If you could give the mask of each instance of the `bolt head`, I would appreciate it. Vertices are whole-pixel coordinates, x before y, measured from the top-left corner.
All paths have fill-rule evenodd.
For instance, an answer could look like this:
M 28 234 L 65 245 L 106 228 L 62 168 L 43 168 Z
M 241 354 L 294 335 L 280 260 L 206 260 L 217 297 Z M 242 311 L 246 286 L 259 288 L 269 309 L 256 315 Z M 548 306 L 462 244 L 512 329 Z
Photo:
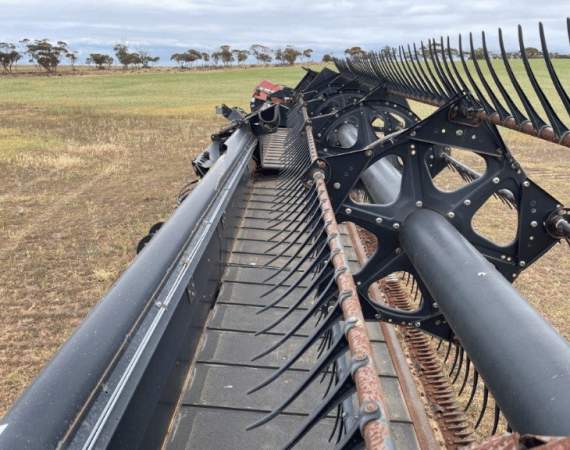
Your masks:
M 365 411 L 368 413 L 373 413 L 377 411 L 378 411 L 378 405 L 370 402 L 365 406 Z
M 499 177 L 494 177 L 492 180 L 492 181 L 494 184 L 498 184 L 500 181 Z
M 414 322 L 414 326 L 418 328 L 419 328 L 421 324 L 419 321 L 415 321 L 417 322 Z
M 471 200 L 467 199 L 465 200 L 463 201 L 465 202 L 463 202 L 465 206 L 470 206 L 471 204 Z
M 423 206 L 423 202 L 421 201 L 417 201 L 416 203 L 416 207 L 421 208 Z
M 352 213 L 352 209 L 350 208 L 346 208 L 345 211 L 346 214 L 349 215 Z
M 536 221 L 531 221 L 530 225 L 532 228 L 536 228 L 538 226 L 538 222 Z
M 377 224 L 381 224 L 383 222 L 383 218 L 381 217 L 377 217 L 375 220 L 375 221 Z
M 529 187 L 530 186 L 530 182 L 527 180 L 526 179 L 523 183 L 524 188 L 525 187 Z
M 456 135 L 458 136 L 462 136 L 464 132 L 462 131 L 464 130 L 459 129 L 456 131 Z
M 410 152 L 412 156 L 416 155 L 416 151 L 415 150 L 411 150 L 411 152 Z
M 393 229 L 398 230 L 400 228 L 400 224 L 397 222 L 396 221 L 393 225 Z
M 333 185 L 334 189 L 339 190 L 341 186 L 342 185 L 338 182 L 335 182 Z
M 525 267 L 526 266 L 526 262 L 523 260 L 519 262 L 519 266 L 521 267 Z
M 365 152 L 365 156 L 367 157 L 371 157 L 373 153 L 371 150 L 366 150 Z
M 447 213 L 448 218 L 453 219 L 455 217 L 455 213 L 451 211 Z

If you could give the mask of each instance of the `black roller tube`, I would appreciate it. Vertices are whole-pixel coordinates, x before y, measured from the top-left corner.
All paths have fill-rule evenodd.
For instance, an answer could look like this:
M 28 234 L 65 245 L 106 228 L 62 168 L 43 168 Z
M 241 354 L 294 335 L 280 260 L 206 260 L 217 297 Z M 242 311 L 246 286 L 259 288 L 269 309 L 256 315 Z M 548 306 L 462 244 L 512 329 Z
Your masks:
M 513 429 L 519 433 L 558 436 L 570 435 L 570 346 L 481 254 L 443 217 L 434 211 L 419 209 L 408 216 L 401 229 L 400 238 L 402 248 L 408 256 L 431 295 L 438 303 L 443 314 L 494 396 Z

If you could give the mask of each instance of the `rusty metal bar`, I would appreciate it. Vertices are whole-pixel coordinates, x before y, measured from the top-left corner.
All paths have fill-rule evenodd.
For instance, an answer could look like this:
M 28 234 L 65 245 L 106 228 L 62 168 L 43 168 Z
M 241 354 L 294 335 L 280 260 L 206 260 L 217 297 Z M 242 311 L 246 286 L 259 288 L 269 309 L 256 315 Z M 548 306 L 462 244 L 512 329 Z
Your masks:
M 339 228 L 326 186 L 324 173 L 316 169 L 313 176 L 323 214 L 323 218 L 331 252 L 333 267 L 340 273 L 337 279 L 339 292 L 348 294 L 341 304 L 341 308 L 346 323 L 354 323 L 346 334 L 350 351 L 356 361 L 367 361 L 353 373 L 353 377 L 356 387 L 359 405 L 368 415 L 380 411 L 380 419 L 367 422 L 362 431 L 367 450 L 389 448 L 393 446 L 393 442 L 388 424 L 385 396 L 376 372 L 371 345 L 356 288 L 340 238 Z M 303 113 L 305 121 L 305 130 L 312 161 L 318 160 L 316 147 L 307 111 L 303 106 Z

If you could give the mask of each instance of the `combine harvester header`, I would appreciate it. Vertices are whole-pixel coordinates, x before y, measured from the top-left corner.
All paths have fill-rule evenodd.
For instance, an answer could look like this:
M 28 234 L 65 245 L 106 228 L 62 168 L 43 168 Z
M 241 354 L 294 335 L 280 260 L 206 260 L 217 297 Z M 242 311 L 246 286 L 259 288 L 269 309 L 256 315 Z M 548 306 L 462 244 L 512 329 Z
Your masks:
M 492 62 L 482 33 L 483 60 L 476 59 L 472 35 L 467 49 L 459 37 L 459 56 L 454 53 L 447 38 L 334 62 L 337 70 L 308 71 L 294 90 L 264 81 L 254 92 L 251 114 L 224 106 L 219 110 L 231 123 L 213 137 L 210 147 L 193 162 L 201 181 L 181 193 L 177 210 L 166 223 L 154 225 L 139 246 L 139 255 L 0 423 L 0 449 L 92 448 L 245 449 L 261 448 L 408 449 L 457 448 L 470 445 L 474 449 L 570 449 L 570 346 L 510 284 L 559 241 L 570 239 L 570 211 L 528 177 L 501 137 L 497 125 L 570 147 L 569 98 L 550 59 L 543 28 L 539 25 L 542 54 L 557 97 L 549 98 L 535 76 L 519 29 L 522 63 L 533 91 L 531 96 L 514 74 L 499 31 L 501 61 Z M 495 197 L 516 214 L 516 238 L 502 246 L 476 232 L 471 222 L 481 207 Z M 439 189 L 435 177 L 448 169 L 459 174 L 464 183 L 452 191 Z M 421 121 L 408 99 L 436 106 L 437 110 Z M 498 77 L 497 64 L 503 64 L 510 84 Z M 470 167 L 464 160 L 480 160 L 479 168 Z

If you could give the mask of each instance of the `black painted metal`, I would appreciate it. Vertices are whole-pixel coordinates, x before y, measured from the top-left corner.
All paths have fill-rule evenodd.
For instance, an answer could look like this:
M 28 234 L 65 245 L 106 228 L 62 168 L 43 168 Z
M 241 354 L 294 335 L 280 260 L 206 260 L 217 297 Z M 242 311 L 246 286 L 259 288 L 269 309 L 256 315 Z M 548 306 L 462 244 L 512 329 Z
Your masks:
M 409 215 L 403 225 L 400 237 L 402 248 L 408 255 L 428 290 L 437 301 L 448 322 L 497 401 L 514 430 L 521 433 L 565 436 L 570 434 L 570 391 L 567 380 L 570 373 L 570 346 L 520 295 L 482 255 L 444 218 L 436 212 L 422 209 Z
M 220 276 L 210 265 L 206 270 L 201 262 L 203 257 L 218 261 L 222 254 L 221 215 L 229 203 L 248 167 L 256 142 L 255 138 L 246 127 L 237 130 L 226 142 L 226 157 L 218 161 L 120 278 L 17 402 L 1 422 L 0 449 L 42 449 L 63 446 L 112 446 L 121 447 L 152 446 L 162 439 L 174 404 L 173 397 L 184 378 L 175 361 L 190 361 Z M 195 320 L 180 321 L 190 310 Z M 197 277 L 208 273 L 207 283 Z M 167 397 L 171 405 L 160 404 Z M 220 183 L 227 188 L 220 191 Z

